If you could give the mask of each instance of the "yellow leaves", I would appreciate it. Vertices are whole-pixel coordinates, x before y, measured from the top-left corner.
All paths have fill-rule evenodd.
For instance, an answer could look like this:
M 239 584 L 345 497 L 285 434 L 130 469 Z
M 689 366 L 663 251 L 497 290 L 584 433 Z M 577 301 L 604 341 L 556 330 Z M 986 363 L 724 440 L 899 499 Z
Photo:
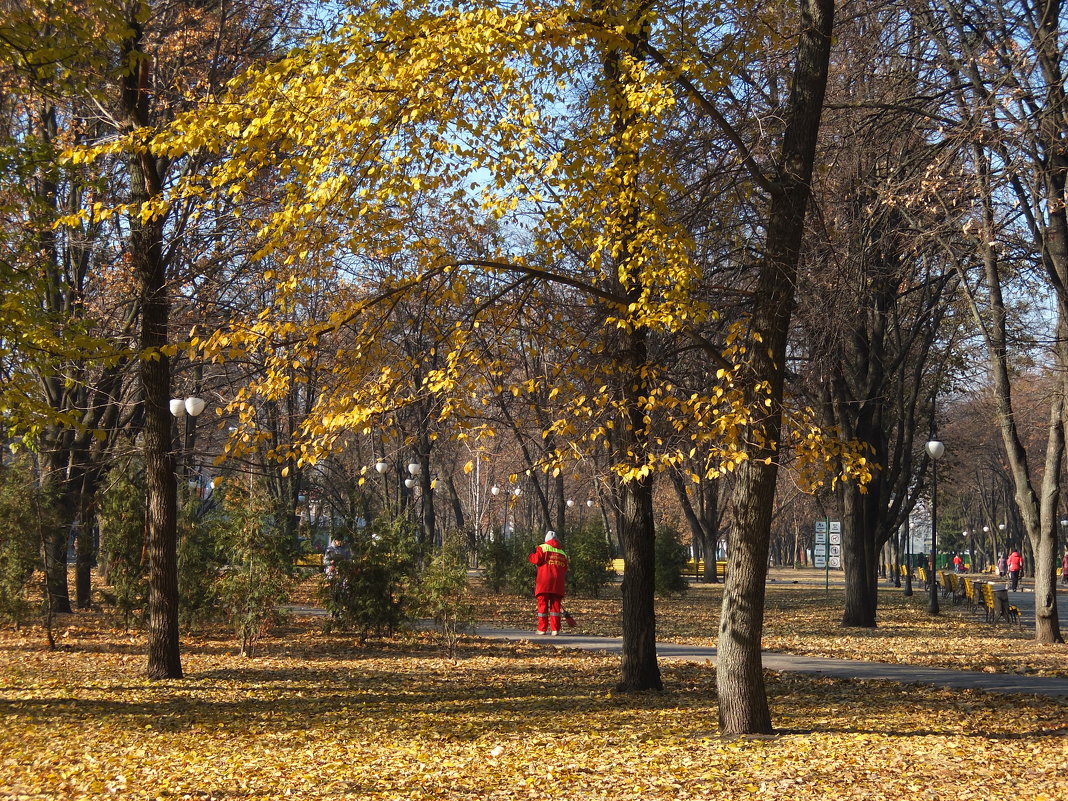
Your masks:
M 559 436 L 575 461 L 603 448 L 624 480 L 640 480 L 680 463 L 688 452 L 695 476 L 731 472 L 755 449 L 772 447 L 779 433 L 760 431 L 753 421 L 773 406 L 770 397 L 734 385 L 748 349 L 760 340 L 735 323 L 715 379 L 686 393 L 674 387 L 658 365 L 643 365 L 631 376 L 605 343 L 636 331 L 657 337 L 695 329 L 716 314 L 702 300 L 702 261 L 673 204 L 689 182 L 661 145 L 676 124 L 676 76 L 630 54 L 627 37 L 652 25 L 651 18 L 611 6 L 581 14 L 567 4 L 382 4 L 366 6 L 331 37 L 314 41 L 231 82 L 220 102 L 181 116 L 166 131 L 138 131 L 120 142 L 70 154 L 74 162 L 127 152 L 166 154 L 218 153 L 223 156 L 184 176 L 167 197 L 123 212 L 143 221 L 160 218 L 175 203 L 188 201 L 204 212 L 245 217 L 263 273 L 251 289 L 264 297 L 262 308 L 224 329 L 189 340 L 203 362 L 247 361 L 255 375 L 226 409 L 241 425 L 233 449 L 266 447 L 257 421 L 263 402 L 282 398 L 313 376 L 328 387 L 281 453 L 308 464 L 350 433 L 382 431 L 389 413 L 418 405 L 431 426 L 458 432 L 508 402 L 536 419 L 544 440 Z M 480 349 L 510 346 L 505 330 L 522 310 L 498 291 L 519 277 L 523 289 L 542 286 L 550 267 L 607 310 L 591 333 L 559 336 L 559 347 L 602 362 L 580 377 L 486 367 Z M 396 323 L 419 290 L 463 323 L 430 314 L 428 342 L 412 354 L 397 346 Z M 618 74 L 608 92 L 582 70 L 610 55 L 618 58 Z M 490 252 L 501 250 L 476 268 L 460 264 L 466 252 Z M 326 285 L 337 290 L 316 309 L 303 301 Z M 332 355 L 329 367 L 315 362 L 322 353 Z M 472 295 L 483 313 L 469 315 Z M 531 337 L 547 337 L 548 320 Z M 98 220 L 116 211 L 97 207 Z

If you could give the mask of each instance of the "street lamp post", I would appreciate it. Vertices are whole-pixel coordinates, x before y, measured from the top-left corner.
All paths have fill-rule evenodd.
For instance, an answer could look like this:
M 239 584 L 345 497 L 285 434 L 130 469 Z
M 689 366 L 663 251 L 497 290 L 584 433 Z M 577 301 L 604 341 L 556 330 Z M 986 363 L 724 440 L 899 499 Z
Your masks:
M 490 490 L 491 495 L 495 500 L 500 493 L 502 491 L 498 485 L 494 484 Z M 491 511 L 491 529 L 496 521 L 492 509 Z M 496 540 L 496 535 L 491 530 L 491 539 Z M 500 532 L 501 537 L 503 540 L 503 523 Z
M 181 447 L 180 451 L 181 459 L 179 472 L 181 477 L 182 485 L 187 488 L 190 474 L 187 458 L 188 454 L 192 449 L 195 433 L 195 420 L 203 411 L 206 405 L 206 401 L 200 397 L 191 396 L 184 398 L 170 398 L 168 405 L 171 415 L 179 422 Z M 199 475 L 197 485 L 199 490 Z M 180 425 L 184 422 L 184 427 Z M 183 490 L 184 494 L 188 490 Z
M 389 469 L 389 465 L 384 459 L 380 459 L 374 463 L 374 469 L 382 478 L 382 489 L 384 502 L 385 512 L 388 516 L 392 514 L 392 494 L 391 481 L 386 477 L 386 473 Z
M 935 576 L 937 557 L 937 462 L 943 457 L 945 450 L 944 442 L 932 439 L 926 443 L 926 451 L 932 462 L 932 475 L 931 546 L 930 579 L 928 583 L 929 595 L 928 612 L 933 615 L 939 614 L 938 588 Z
M 519 499 L 522 494 L 522 489 L 517 486 L 512 491 L 512 499 L 509 505 L 509 523 L 511 527 L 511 531 L 513 535 L 517 532 L 518 506 Z
M 905 583 L 903 593 L 904 598 L 913 596 L 912 577 L 911 550 L 912 531 L 910 520 L 906 519 L 905 560 L 906 560 Z

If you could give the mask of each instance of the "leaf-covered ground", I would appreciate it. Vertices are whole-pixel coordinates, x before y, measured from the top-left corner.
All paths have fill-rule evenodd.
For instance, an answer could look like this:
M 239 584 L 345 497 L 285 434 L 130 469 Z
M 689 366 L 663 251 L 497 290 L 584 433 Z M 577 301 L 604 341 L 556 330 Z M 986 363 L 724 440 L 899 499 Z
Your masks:
M 802 655 L 982 671 L 1068 677 L 1068 645 L 1040 646 L 1033 641 L 1033 628 L 1016 625 L 986 623 L 982 612 L 944 600 L 939 617 L 928 615 L 926 594 L 918 586 L 912 598 L 905 598 L 899 589 L 880 587 L 878 625 L 875 629 L 842 628 L 843 588 L 815 583 L 792 583 L 791 570 L 774 570 L 775 583 L 768 584 L 763 645 L 766 650 Z M 702 645 L 716 645 L 722 585 L 695 584 L 683 598 L 657 599 L 657 640 Z M 601 599 L 569 598 L 564 605 L 579 619 L 582 633 L 616 637 L 621 636 L 618 587 L 608 587 Z M 483 596 L 478 615 L 484 620 L 501 626 L 534 627 L 533 599 L 488 595 Z M 1063 632 L 1068 634 L 1068 620 L 1061 622 Z
M 527 644 L 464 641 L 454 662 L 431 635 L 358 644 L 351 636 L 322 633 L 320 619 L 297 618 L 265 643 L 261 659 L 240 659 L 226 633 L 185 639 L 185 680 L 151 683 L 143 679 L 143 638 L 115 633 L 96 613 L 64 618 L 60 650 L 46 653 L 39 632 L 0 632 L 0 798 L 65 799 L 476 799 L 719 799 L 865 799 L 900 798 L 1063 799 L 1068 766 L 1068 701 L 768 674 L 777 737 L 729 740 L 717 737 L 714 670 L 708 664 L 663 664 L 666 692 L 617 697 L 609 690 L 618 676 L 618 657 L 556 651 Z M 773 597 L 769 609 L 770 628 L 799 635 L 822 626 L 823 604 L 794 587 L 798 594 Z M 697 591 L 689 599 L 661 604 L 662 627 L 681 637 L 695 637 L 716 613 Z M 610 602 L 574 601 L 584 626 L 610 623 Z M 509 602 L 487 596 L 483 608 L 532 619 L 529 598 Z M 956 641 L 955 624 L 946 618 L 947 629 L 931 628 L 943 646 Z M 833 615 L 825 640 L 831 645 L 843 638 Z M 900 659 L 921 640 L 899 635 Z M 1002 647 L 1027 644 L 999 629 Z

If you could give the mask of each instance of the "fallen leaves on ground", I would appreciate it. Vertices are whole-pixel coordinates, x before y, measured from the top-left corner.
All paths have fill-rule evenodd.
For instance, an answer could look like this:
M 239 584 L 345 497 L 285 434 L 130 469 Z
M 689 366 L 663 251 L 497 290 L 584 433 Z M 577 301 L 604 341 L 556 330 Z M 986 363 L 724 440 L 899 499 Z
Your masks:
M 1068 677 L 1068 645 L 1040 645 L 1033 640 L 1033 630 L 1019 625 L 985 623 L 982 612 L 944 600 L 940 616 L 929 615 L 925 593 L 919 590 L 910 599 L 890 587 L 880 591 L 877 628 L 846 628 L 841 625 L 844 592 L 841 587 L 791 583 L 791 570 L 776 570 L 777 582 L 768 584 L 763 645 L 765 650 L 798 655 L 906 664 L 974 671 Z M 657 599 L 657 641 L 715 646 L 723 584 L 694 584 L 683 597 Z M 609 586 L 600 599 L 568 598 L 564 605 L 579 618 L 581 634 L 621 637 L 619 587 Z M 534 628 L 534 599 L 488 594 L 482 597 L 478 616 L 488 624 Z
M 610 689 L 618 677 L 618 658 L 465 638 L 456 661 L 445 658 L 441 643 L 429 634 L 360 644 L 351 637 L 321 633 L 321 620 L 298 619 L 264 643 L 262 659 L 238 658 L 224 633 L 185 640 L 185 680 L 147 682 L 139 638 L 114 633 L 97 614 L 71 616 L 60 651 L 41 651 L 39 638 L 4 632 L 0 645 L 0 799 L 189 799 L 199 801 L 275 799 L 697 799 L 701 798 L 864 799 L 902 797 L 1058 798 L 1068 763 L 1068 702 L 770 674 L 768 684 L 779 736 L 725 740 L 716 735 L 715 675 L 709 664 L 663 664 L 666 692 L 616 696 Z

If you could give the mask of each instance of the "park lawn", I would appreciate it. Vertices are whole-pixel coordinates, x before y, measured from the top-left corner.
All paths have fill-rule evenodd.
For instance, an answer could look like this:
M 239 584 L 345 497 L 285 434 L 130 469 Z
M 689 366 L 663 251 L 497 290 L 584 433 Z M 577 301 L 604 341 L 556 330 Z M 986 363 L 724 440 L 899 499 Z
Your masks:
M 259 659 L 238 658 L 224 630 L 184 639 L 185 679 L 151 683 L 143 679 L 143 637 L 117 634 L 97 612 L 62 618 L 59 651 L 44 651 L 39 631 L 0 633 L 0 799 L 347 799 L 688 799 L 692 798 L 853 799 L 964 797 L 1003 799 L 1063 799 L 1068 755 L 1068 701 L 768 674 L 768 685 L 778 736 L 727 740 L 716 736 L 715 673 L 709 664 L 663 664 L 666 692 L 619 697 L 610 691 L 618 675 L 618 657 L 568 652 L 531 645 L 463 639 L 456 659 L 446 658 L 443 644 L 430 634 L 360 643 L 352 636 L 322 633 L 321 620 L 298 617 L 264 641 Z M 684 610 L 702 598 L 698 594 L 660 607 L 686 637 Z M 484 595 L 479 602 L 504 610 L 504 599 Z M 516 599 L 513 613 L 530 612 L 530 599 Z M 702 610 L 689 625 L 703 627 Z
M 966 670 L 1068 677 L 1068 645 L 1041 646 L 1033 641 L 1033 630 L 1017 625 L 985 623 L 982 613 L 943 600 L 939 617 L 927 613 L 927 595 L 918 588 L 910 599 L 891 587 L 880 588 L 878 625 L 874 630 L 842 627 L 843 588 L 789 583 L 790 570 L 779 570 L 777 583 L 768 584 L 763 645 L 765 650 L 809 656 L 910 664 Z M 657 640 L 714 647 L 718 630 L 722 585 L 694 584 L 683 597 L 656 599 Z M 566 598 L 565 607 L 579 620 L 581 634 L 621 637 L 619 586 L 608 586 L 600 599 Z M 482 593 L 478 597 L 477 617 L 486 624 L 534 628 L 534 599 Z M 1062 621 L 1062 630 L 1068 634 L 1068 621 Z

